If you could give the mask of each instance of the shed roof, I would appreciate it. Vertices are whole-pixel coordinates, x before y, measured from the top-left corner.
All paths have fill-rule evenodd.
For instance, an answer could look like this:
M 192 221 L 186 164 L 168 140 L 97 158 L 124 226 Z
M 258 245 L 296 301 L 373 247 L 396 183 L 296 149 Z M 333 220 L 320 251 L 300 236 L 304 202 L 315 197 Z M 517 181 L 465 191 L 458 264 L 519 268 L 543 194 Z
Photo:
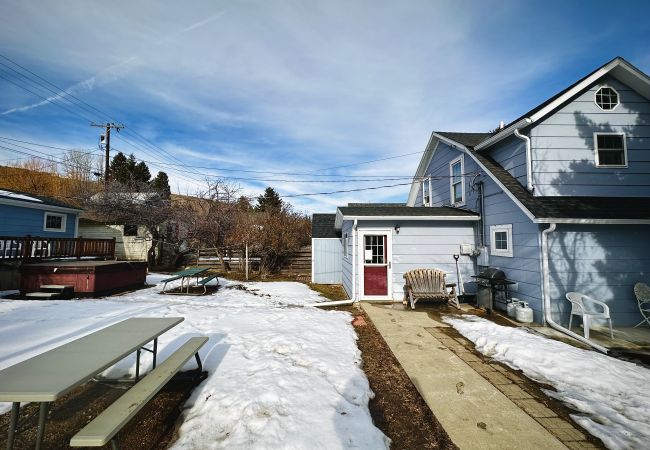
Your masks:
M 312 215 L 312 238 L 341 238 L 341 233 L 335 229 L 336 214 L 322 214 L 318 213 Z
M 375 206 L 353 206 L 339 207 L 337 210 L 335 227 L 341 229 L 343 220 L 350 220 L 354 219 L 367 220 L 397 219 L 400 220 L 423 220 L 442 221 L 479 220 L 480 215 L 472 211 L 451 207 L 417 207 L 398 205 L 400 206 L 386 206 L 386 204 L 378 204 Z

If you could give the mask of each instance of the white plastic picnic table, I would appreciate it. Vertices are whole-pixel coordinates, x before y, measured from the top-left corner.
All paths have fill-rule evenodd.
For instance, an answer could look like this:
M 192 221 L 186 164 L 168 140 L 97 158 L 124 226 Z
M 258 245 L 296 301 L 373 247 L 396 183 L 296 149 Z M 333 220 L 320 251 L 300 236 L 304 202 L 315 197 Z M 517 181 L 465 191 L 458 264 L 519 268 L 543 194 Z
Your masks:
M 12 402 L 10 426 L 8 434 L 7 449 L 12 450 L 20 406 L 20 402 L 40 402 L 39 421 L 36 445 L 37 450 L 41 446 L 49 404 L 130 354 L 137 350 L 136 381 L 139 376 L 139 357 L 142 349 L 153 353 L 153 364 L 155 369 L 157 350 L 157 340 L 160 335 L 183 321 L 184 317 L 170 317 L 168 318 L 130 318 L 102 329 L 26 360 L 0 371 L 0 402 Z M 154 349 L 147 349 L 142 346 L 154 340 Z

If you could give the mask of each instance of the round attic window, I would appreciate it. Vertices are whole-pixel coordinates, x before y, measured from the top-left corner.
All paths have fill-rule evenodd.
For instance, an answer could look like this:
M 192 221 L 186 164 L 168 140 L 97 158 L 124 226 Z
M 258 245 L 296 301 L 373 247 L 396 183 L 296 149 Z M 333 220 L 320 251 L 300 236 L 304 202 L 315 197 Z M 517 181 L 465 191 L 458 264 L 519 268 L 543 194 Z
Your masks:
M 612 110 L 618 106 L 619 102 L 619 96 L 616 90 L 610 87 L 602 87 L 596 91 L 595 97 L 595 101 L 598 106 L 603 110 L 608 111 Z

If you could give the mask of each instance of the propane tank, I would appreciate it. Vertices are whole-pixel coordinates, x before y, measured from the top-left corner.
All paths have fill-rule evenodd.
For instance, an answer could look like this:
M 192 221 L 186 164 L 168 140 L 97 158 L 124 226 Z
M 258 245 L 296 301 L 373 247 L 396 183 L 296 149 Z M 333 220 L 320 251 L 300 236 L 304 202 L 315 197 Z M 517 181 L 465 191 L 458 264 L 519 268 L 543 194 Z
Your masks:
M 520 304 L 520 300 L 516 298 L 512 298 L 510 302 L 508 303 L 507 304 L 507 313 L 508 317 L 515 318 L 516 314 L 516 309 L 519 304 Z
M 515 313 L 517 321 L 525 323 L 529 323 L 533 322 L 533 310 L 528 307 L 528 303 L 521 301 L 516 308 L 516 313 Z

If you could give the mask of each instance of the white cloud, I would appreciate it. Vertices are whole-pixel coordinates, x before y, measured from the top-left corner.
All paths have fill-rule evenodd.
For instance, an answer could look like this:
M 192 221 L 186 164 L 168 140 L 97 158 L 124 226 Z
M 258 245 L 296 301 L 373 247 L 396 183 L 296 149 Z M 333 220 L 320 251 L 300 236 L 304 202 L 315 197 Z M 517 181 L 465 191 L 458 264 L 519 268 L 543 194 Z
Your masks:
M 563 45 L 547 45 L 563 36 L 544 36 L 542 44 L 519 25 L 523 6 L 509 2 L 490 3 L 431 1 L 401 2 L 288 1 L 196 2 L 113 2 L 108 9 L 78 0 L 61 3 L 14 2 L 2 7 L 6 19 L 0 32 L 0 53 L 10 49 L 12 56 L 92 103 L 110 111 L 188 164 L 287 172 L 301 172 L 423 150 L 432 130 L 484 131 L 523 112 L 517 99 L 532 83 L 556 68 L 559 60 L 582 49 L 581 41 Z M 296 197 L 290 201 L 305 210 L 333 210 L 332 206 L 349 201 L 375 201 L 407 195 L 408 187 L 323 197 Z M 411 175 L 417 166 L 417 155 L 401 159 L 339 169 L 331 173 L 365 175 Z M 0 110 L 15 121 L 35 121 L 48 107 L 26 94 L 18 104 L 0 95 Z M 328 184 L 269 183 L 285 194 L 359 188 L 368 184 L 347 183 L 330 190 Z M 260 182 L 241 182 L 245 192 L 260 192 Z M 196 182 L 178 179 L 178 189 L 187 190 Z M 509 30 L 500 38 L 487 37 L 493 30 Z M 173 178 L 181 175 L 158 166 Z M 77 119 L 78 134 L 87 133 Z

